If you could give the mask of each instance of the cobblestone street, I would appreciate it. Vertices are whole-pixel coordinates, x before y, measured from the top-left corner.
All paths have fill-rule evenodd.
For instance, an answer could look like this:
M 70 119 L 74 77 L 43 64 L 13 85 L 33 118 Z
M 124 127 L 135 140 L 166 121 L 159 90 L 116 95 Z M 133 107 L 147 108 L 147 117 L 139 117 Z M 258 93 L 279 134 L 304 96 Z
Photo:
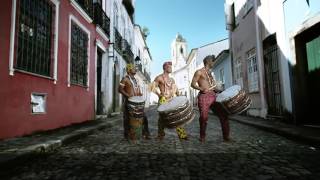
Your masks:
M 189 134 L 189 140 L 180 142 L 174 130 L 166 130 L 165 139 L 161 142 L 156 139 L 157 131 L 157 120 L 158 116 L 154 108 L 148 113 L 149 121 L 149 127 L 152 136 L 152 140 L 141 140 L 137 144 L 129 143 L 123 139 L 122 121 L 118 122 L 114 127 L 101 130 L 61 148 L 51 153 L 38 155 L 25 164 L 19 165 L 8 174 L 7 179 L 93 179 L 208 179 L 256 179 L 260 180 L 275 179 L 318 179 L 320 175 L 320 153 L 318 147 L 300 144 L 279 136 L 231 121 L 231 135 L 235 142 L 229 143 L 222 142 L 222 136 L 219 121 L 215 116 L 210 116 L 207 132 L 207 140 L 205 144 L 201 144 L 198 139 L 199 135 L 198 117 L 186 126 Z

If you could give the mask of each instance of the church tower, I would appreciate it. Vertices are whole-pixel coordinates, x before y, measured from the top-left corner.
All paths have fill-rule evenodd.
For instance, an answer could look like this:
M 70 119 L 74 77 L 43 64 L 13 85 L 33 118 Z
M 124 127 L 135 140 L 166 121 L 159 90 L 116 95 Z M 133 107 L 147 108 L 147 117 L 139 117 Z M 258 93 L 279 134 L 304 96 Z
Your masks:
M 187 43 L 185 39 L 178 33 L 173 41 L 171 45 L 171 55 L 172 65 L 173 71 L 177 70 L 185 66 L 186 65 L 187 53 Z

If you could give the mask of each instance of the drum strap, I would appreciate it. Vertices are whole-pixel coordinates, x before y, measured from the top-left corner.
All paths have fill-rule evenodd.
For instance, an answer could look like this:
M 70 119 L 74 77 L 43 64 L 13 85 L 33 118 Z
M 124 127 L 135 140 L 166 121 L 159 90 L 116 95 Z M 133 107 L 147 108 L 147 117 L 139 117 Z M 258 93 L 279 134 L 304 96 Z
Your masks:
M 204 69 L 210 85 L 210 87 L 214 86 L 213 80 L 214 81 L 212 76 L 209 76 L 209 74 L 205 68 Z
M 136 79 L 131 77 L 131 76 L 128 75 L 128 77 L 134 89 L 134 93 L 137 94 L 139 90 L 139 86 Z

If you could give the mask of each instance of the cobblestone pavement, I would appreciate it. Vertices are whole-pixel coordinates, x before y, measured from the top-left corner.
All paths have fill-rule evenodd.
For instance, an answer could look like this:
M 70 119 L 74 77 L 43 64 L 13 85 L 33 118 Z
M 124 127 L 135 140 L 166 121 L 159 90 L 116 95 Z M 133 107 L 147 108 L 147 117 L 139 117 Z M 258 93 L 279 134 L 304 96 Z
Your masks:
M 158 116 L 154 108 L 148 112 L 150 132 L 151 130 L 152 140 L 142 140 L 134 144 L 123 140 L 122 121 L 118 122 L 114 127 L 99 131 L 48 154 L 38 154 L 26 164 L 18 165 L 2 179 L 65 179 L 69 180 L 78 179 L 167 179 L 255 179 L 259 180 L 276 179 L 318 179 L 320 175 L 320 152 L 318 147 L 300 144 L 282 137 L 231 121 L 231 132 L 234 142 L 230 143 L 223 143 L 220 126 L 216 116 L 210 116 L 207 132 L 207 141 L 202 145 L 198 140 L 199 134 L 198 117 L 186 126 L 189 136 L 189 141 L 179 141 L 174 130 L 166 130 L 165 139 L 161 142 L 156 139 L 157 131 L 157 120 Z

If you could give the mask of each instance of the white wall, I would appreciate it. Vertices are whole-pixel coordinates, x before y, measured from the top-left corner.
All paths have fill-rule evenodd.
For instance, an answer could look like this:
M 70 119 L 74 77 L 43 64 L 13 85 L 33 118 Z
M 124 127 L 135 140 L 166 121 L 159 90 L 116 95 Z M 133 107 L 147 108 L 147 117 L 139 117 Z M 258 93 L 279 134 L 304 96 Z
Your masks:
M 122 37 L 127 40 L 131 47 L 132 52 L 134 52 L 133 48 L 134 38 L 134 27 L 126 10 L 122 3 L 122 0 L 104 0 L 102 4 L 105 4 L 106 13 L 110 19 L 110 42 L 115 43 L 114 32 L 115 25 L 118 24 L 118 30 Z M 109 110 L 112 108 L 113 92 L 114 92 L 113 81 L 113 77 L 115 60 L 118 59 L 118 74 L 120 74 L 120 81 L 125 73 L 126 63 L 124 59 L 117 51 L 113 49 L 113 45 L 111 43 L 108 50 L 108 55 L 109 57 L 106 63 L 107 68 L 106 68 L 106 76 L 105 80 L 106 82 L 105 86 L 106 98 L 105 103 L 106 101 L 106 109 Z M 115 10 L 117 6 L 117 11 L 118 21 L 116 24 L 115 20 Z M 120 107 L 122 103 L 121 94 L 119 100 Z
M 133 52 L 135 57 L 139 56 L 140 60 L 141 59 L 139 63 L 142 65 L 142 72 L 138 71 L 137 75 L 140 79 L 140 84 L 143 95 L 145 97 L 146 103 L 145 101 L 145 106 L 148 107 L 150 106 L 150 93 L 148 90 L 148 85 L 149 83 L 143 73 L 143 71 L 145 71 L 150 74 L 150 65 L 152 61 L 151 56 L 149 53 L 149 51 L 147 49 L 148 47 L 145 40 L 144 40 L 140 26 L 136 25 L 134 27 L 134 34 L 135 38 Z
M 196 58 L 196 61 L 197 69 L 201 69 L 199 68 L 203 67 L 203 60 L 206 56 L 211 55 L 215 55 L 217 57 L 219 53 L 223 51 L 224 50 L 229 49 L 229 43 L 228 39 L 223 39 L 223 40 L 216 42 L 208 44 L 204 46 L 199 47 L 198 50 Z

